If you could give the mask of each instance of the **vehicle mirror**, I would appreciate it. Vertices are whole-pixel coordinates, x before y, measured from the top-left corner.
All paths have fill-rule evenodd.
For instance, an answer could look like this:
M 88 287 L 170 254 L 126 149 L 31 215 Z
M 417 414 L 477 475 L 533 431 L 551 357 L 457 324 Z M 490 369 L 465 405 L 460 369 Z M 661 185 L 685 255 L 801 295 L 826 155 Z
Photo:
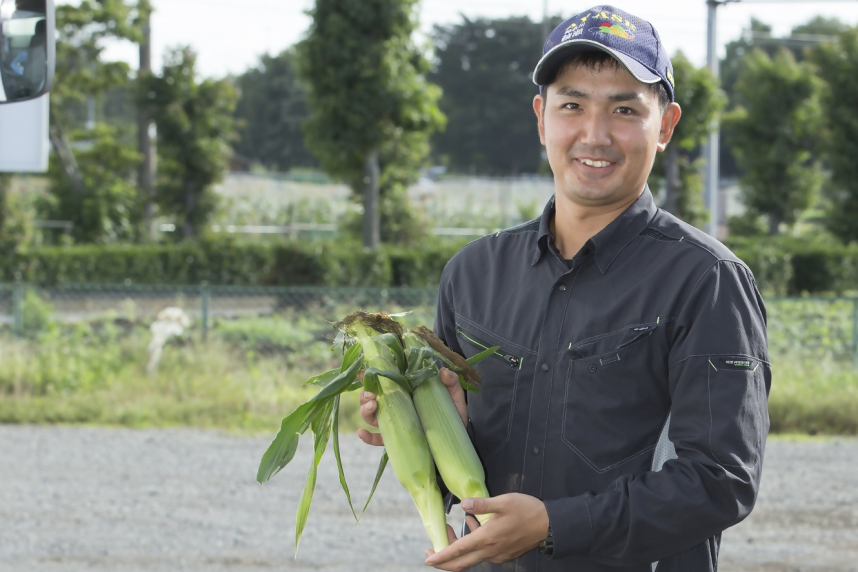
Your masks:
M 0 104 L 24 101 L 36 98 L 48 92 L 53 80 L 55 60 L 55 17 L 53 0 L 0 0 Z

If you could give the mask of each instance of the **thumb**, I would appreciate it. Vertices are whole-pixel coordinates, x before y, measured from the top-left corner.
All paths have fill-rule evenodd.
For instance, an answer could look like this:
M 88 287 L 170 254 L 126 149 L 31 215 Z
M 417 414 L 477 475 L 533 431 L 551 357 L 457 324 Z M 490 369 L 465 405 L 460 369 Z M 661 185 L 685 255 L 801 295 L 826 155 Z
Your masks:
M 493 514 L 502 511 L 502 503 L 496 499 L 492 498 L 466 498 L 468 499 L 463 499 L 461 505 L 463 510 L 469 513 L 477 515 Z

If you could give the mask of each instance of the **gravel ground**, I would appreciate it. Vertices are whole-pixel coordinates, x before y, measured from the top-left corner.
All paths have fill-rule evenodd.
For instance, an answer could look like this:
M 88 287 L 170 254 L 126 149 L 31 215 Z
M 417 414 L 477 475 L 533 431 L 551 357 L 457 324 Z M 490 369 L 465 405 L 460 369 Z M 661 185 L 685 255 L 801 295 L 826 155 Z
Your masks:
M 263 487 L 253 481 L 257 464 L 271 437 L 242 437 L 211 431 L 185 430 L 137 430 L 65 427 L 0 426 L 0 572 L 266 571 L 277 570 L 424 571 L 422 552 L 429 544 L 410 499 L 388 471 L 370 508 L 356 528 L 339 486 L 331 452 L 322 461 L 313 507 L 297 558 L 293 560 L 294 516 L 309 461 L 309 440 L 304 439 L 296 461 Z M 759 503 L 751 517 L 724 535 L 720 570 L 741 572 L 858 571 L 858 440 L 840 439 L 826 442 L 769 442 Z M 357 501 L 363 501 L 374 476 L 378 455 L 352 437 L 342 442 L 347 477 Z M 453 514 L 450 522 L 459 522 L 461 513 Z

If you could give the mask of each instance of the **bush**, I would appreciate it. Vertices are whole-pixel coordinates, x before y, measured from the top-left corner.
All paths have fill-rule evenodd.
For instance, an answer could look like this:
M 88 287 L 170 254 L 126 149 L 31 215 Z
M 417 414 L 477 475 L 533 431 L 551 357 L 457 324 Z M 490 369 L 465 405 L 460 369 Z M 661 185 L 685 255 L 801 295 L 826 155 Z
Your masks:
M 844 245 L 823 240 L 809 240 L 792 237 L 763 237 L 757 238 L 732 238 L 727 244 L 751 269 L 761 290 L 765 293 L 783 296 L 794 296 L 810 294 L 841 294 L 858 289 L 858 245 Z

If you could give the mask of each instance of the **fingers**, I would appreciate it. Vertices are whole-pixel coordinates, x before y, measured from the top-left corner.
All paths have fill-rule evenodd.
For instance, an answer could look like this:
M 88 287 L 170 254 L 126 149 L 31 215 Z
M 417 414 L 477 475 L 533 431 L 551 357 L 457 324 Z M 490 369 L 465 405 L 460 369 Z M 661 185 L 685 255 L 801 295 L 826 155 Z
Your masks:
M 501 496 L 492 498 L 471 498 L 463 499 L 461 505 L 463 510 L 470 514 L 480 515 L 491 514 L 503 511 L 504 495 Z
M 442 570 L 453 571 L 459 571 L 482 561 L 489 555 L 485 553 L 482 536 L 476 533 L 473 533 L 466 536 L 440 551 L 427 557 L 425 564 Z
M 376 395 L 370 392 L 365 391 L 361 391 L 359 396 L 360 410 L 360 414 L 366 424 L 377 427 L 378 425 L 376 416 L 377 406 Z
M 468 529 L 472 532 L 476 531 L 481 525 L 473 515 L 467 514 L 466 517 L 466 522 Z
M 381 434 L 376 433 L 372 433 L 365 429 L 359 429 L 357 433 L 360 439 L 364 442 L 370 445 L 375 446 L 384 446 L 384 442 Z
M 439 368 L 439 376 L 442 382 L 447 388 L 459 414 L 466 427 L 468 423 L 467 404 L 465 400 L 465 394 L 460 384 L 458 375 L 446 368 Z
M 458 539 L 453 528 L 448 524 L 447 525 L 447 530 L 448 540 L 450 544 L 452 544 L 458 540 Z M 428 559 L 429 555 L 429 554 L 425 555 Z

